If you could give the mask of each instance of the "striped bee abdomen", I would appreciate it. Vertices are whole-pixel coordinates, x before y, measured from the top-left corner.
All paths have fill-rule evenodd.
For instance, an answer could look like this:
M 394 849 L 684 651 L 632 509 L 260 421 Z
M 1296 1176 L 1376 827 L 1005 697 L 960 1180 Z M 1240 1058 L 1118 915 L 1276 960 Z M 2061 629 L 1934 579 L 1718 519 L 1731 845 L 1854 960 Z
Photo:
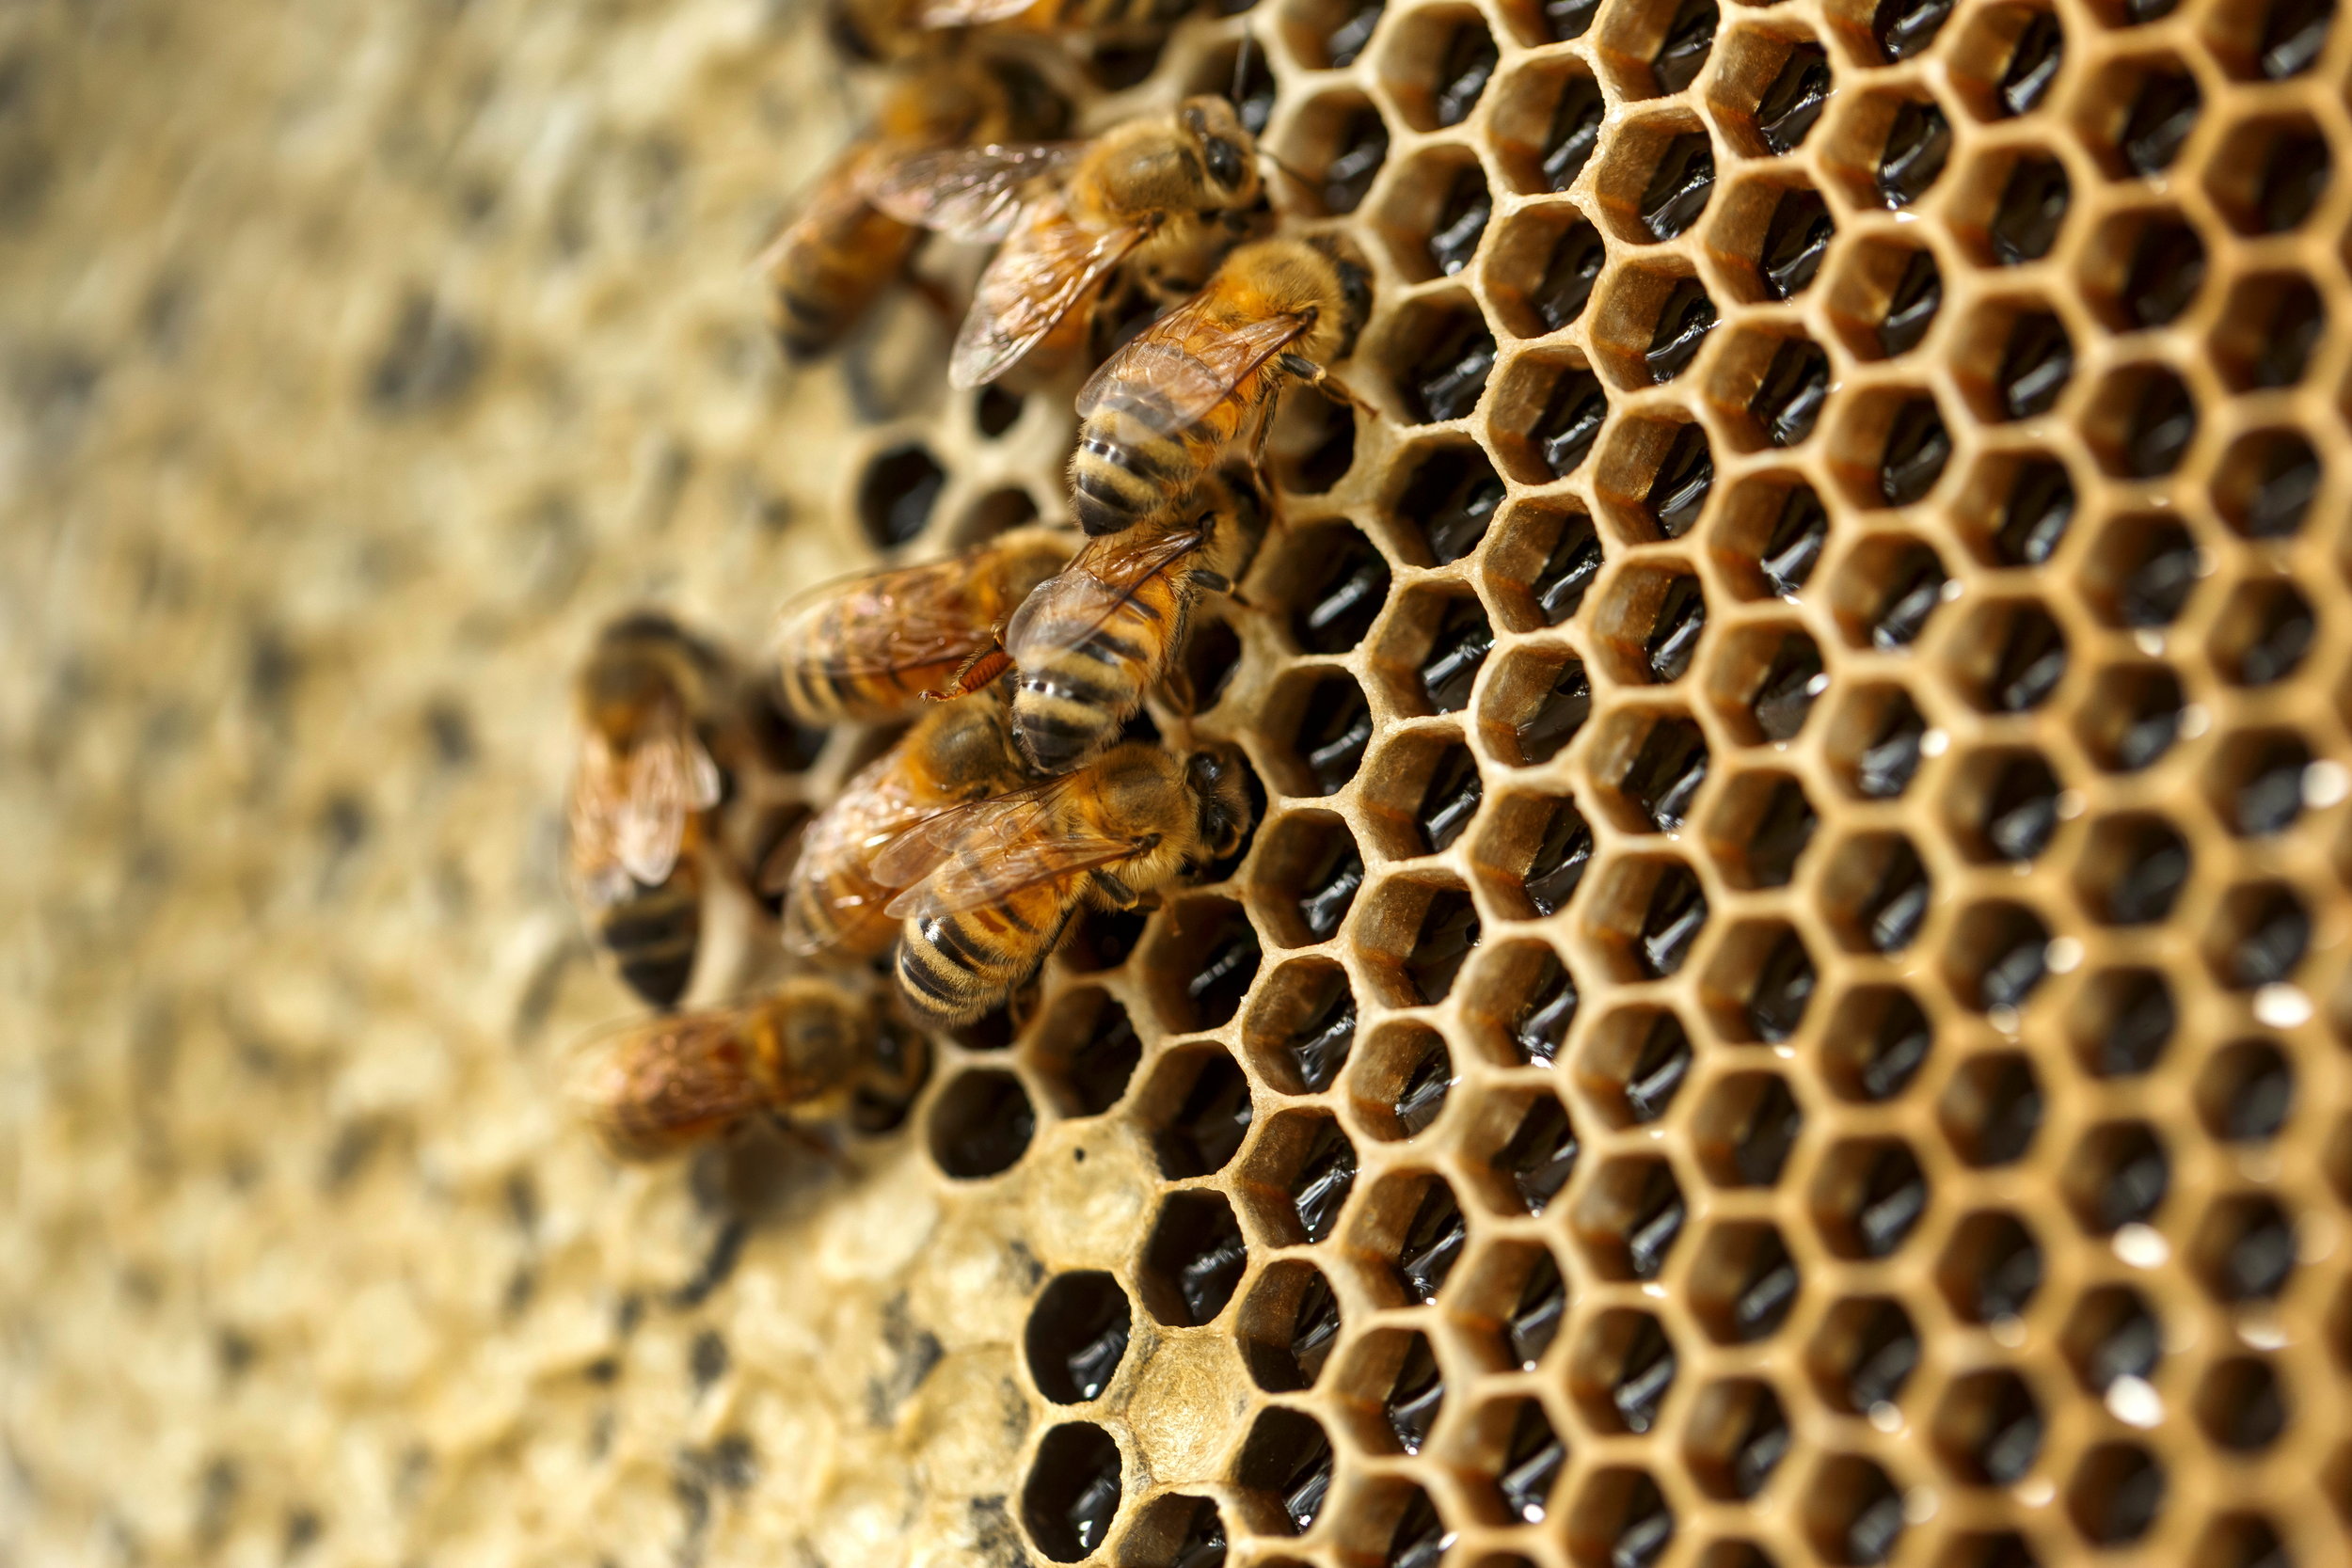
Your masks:
M 657 1007 L 674 1007 L 691 981 L 698 948 L 702 911 L 699 878 L 690 870 L 691 862 L 682 859 L 676 870 L 660 887 L 640 890 L 601 911 L 596 922 L 596 937 L 611 954 L 621 979 L 641 998 Z

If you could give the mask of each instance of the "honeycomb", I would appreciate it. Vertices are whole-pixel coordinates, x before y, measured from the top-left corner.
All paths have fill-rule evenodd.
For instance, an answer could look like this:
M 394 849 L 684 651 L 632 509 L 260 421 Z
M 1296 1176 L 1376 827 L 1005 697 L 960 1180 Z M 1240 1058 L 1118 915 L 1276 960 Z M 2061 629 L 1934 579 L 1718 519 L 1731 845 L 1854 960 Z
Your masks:
M 1820 1563 L 2314 1565 L 2352 1560 L 2352 1289 L 2342 1242 L 2352 1186 L 2345 649 L 2327 641 L 2352 490 L 2347 34 L 2322 0 L 1273 0 L 1184 21 L 1162 47 L 1040 48 L 1089 129 L 1231 83 L 1295 181 L 1271 182 L 1289 231 L 1346 235 L 1374 272 L 1375 312 L 1340 376 L 1364 414 L 1294 391 L 1270 451 L 1282 518 L 1232 599 L 1205 602 L 1184 664 L 1196 706 L 1151 721 L 1243 749 L 1264 808 L 1245 853 L 1141 916 L 1087 916 L 1016 1007 L 950 1037 L 903 1129 L 854 1129 L 827 1155 L 757 1134 L 668 1169 L 615 1170 L 554 1109 L 557 1044 L 634 1006 L 589 962 L 556 874 L 564 668 L 609 613 L 653 595 L 751 645 L 785 592 L 839 568 L 928 558 L 1064 513 L 1069 397 L 941 391 L 949 324 L 907 295 L 829 368 L 779 372 L 740 260 L 851 118 L 812 8 L 732 3 L 224 8 L 202 27 L 128 3 L 7 24 L 0 156 L 9 406 L 6 600 L 9 974 L 0 1266 L 0 1551 L 30 1560 L 792 1562 L 805 1567 L 1749 1568 Z M 778 833 L 877 752 L 887 733 L 841 729 L 765 798 Z M 712 1000 L 776 968 L 763 911 L 743 899 L 719 918 L 695 994 Z M 936 246 L 924 268 L 957 285 L 977 260 Z

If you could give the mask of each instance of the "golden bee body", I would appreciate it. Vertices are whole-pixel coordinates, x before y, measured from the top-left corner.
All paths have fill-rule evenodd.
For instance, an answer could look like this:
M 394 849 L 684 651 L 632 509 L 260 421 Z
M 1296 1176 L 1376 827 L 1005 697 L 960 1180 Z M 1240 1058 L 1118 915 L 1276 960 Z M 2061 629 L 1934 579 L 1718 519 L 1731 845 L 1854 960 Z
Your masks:
M 832 982 L 803 976 L 749 1002 L 644 1020 L 590 1040 L 576 1062 L 569 1089 L 574 1106 L 617 1159 L 660 1159 L 718 1136 L 755 1115 L 800 1120 L 838 1115 L 860 1091 L 901 1099 L 913 1095 L 927 1064 L 918 1044 L 904 1055 L 883 1050 L 872 1004 Z
M 1089 541 L 1061 572 L 1033 592 L 1009 623 L 1004 642 L 1018 671 L 1011 705 L 1012 732 L 1025 758 L 1043 773 L 1070 772 L 1110 746 L 1183 646 L 1193 606 L 1203 590 L 1228 590 L 1263 532 L 1267 502 L 1253 469 L 1230 464 L 1206 478 L 1186 508 L 1165 520 Z
M 1233 250 L 1195 298 L 1152 325 L 1100 369 L 1078 396 L 1079 438 L 1069 467 L 1073 515 L 1089 535 L 1114 533 L 1178 504 L 1215 463 L 1244 436 L 1258 436 L 1282 388 L 1297 378 L 1322 382 L 1324 367 L 1348 351 L 1368 307 L 1362 272 L 1305 241 L 1267 239 Z
M 876 879 L 904 889 L 889 909 L 904 919 L 897 968 L 902 996 L 918 1020 L 943 1027 L 967 1023 L 1001 1005 L 1041 965 L 1082 901 L 1119 910 L 1237 848 L 1251 816 L 1237 757 L 1208 750 L 1182 759 L 1153 744 L 1136 742 L 1118 746 L 1082 771 L 941 815 L 902 834 L 875 858 Z
M 899 833 L 951 807 L 1007 793 L 1030 779 L 1012 740 L 1008 707 L 1000 688 L 940 706 L 926 714 L 889 752 L 861 771 L 807 828 L 786 894 L 783 916 L 785 945 L 797 954 L 838 961 L 858 961 L 880 957 L 898 936 L 900 922 L 885 912 L 893 893 L 873 879 L 870 863 L 877 850 Z
M 1000 628 L 1034 588 L 1058 571 L 1075 546 L 1066 533 L 1033 528 L 1013 531 L 986 545 L 944 561 L 861 575 L 822 586 L 791 601 L 780 614 L 775 640 L 783 700 L 795 718 L 811 725 L 885 719 L 903 712 L 927 694 L 951 695 L 984 683 L 1002 668 L 1001 662 L 979 665 L 996 648 Z
M 1224 214 L 1249 209 L 1262 196 L 1254 138 L 1224 99 L 1205 96 L 1187 99 L 1170 114 L 1131 119 L 1083 147 L 983 146 L 916 154 L 902 160 L 871 183 L 871 199 L 893 215 L 966 239 L 1003 241 L 979 280 L 950 360 L 950 384 L 968 389 L 1018 372 L 1017 385 L 1032 386 L 1057 371 L 1085 343 L 1087 323 L 1118 271 L 1152 280 L 1187 272 L 1194 280 L 1234 233 Z
M 840 153 L 818 179 L 796 216 L 772 238 L 754 263 L 769 286 L 771 325 L 787 360 L 800 364 L 832 350 L 858 324 L 879 296 L 899 277 L 922 235 L 920 230 L 870 205 L 866 191 L 880 171 L 910 153 L 965 142 L 1049 134 L 1060 124 L 1061 112 L 1041 82 L 1020 65 L 973 56 L 941 55 L 917 64 L 889 91 L 872 126 Z

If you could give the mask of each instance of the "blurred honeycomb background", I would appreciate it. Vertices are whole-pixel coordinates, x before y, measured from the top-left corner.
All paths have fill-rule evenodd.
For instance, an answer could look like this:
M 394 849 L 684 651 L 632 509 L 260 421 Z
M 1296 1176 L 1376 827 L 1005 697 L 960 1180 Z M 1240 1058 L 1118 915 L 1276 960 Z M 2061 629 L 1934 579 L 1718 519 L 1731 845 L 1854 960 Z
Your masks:
M 756 1135 L 675 1167 L 618 1171 L 559 1115 L 562 1046 L 634 1009 L 589 957 L 558 877 L 567 671 L 603 617 L 650 598 L 752 645 L 788 590 L 875 559 L 924 559 L 1061 507 L 1068 398 L 941 392 L 949 323 L 910 292 L 834 365 L 783 370 L 744 261 L 872 97 L 797 0 L 447 0 L 326 6 L 50 0 L 0 16 L 0 1556 L 15 1561 L 1270 1565 L 1511 1568 L 2331 1564 L 2352 1560 L 2351 1108 L 2344 528 L 2352 513 L 2351 34 L 2319 0 L 1279 0 L 1184 21 L 1165 46 L 1041 47 L 1086 130 L 1238 80 L 1294 230 L 1347 234 L 1373 264 L 1378 309 L 1343 377 L 1369 416 L 1295 395 L 1273 448 L 1284 524 L 1188 655 L 1201 732 L 1245 747 L 1266 807 L 1247 855 L 1147 918 L 1086 921 L 1021 1007 L 950 1040 L 908 1128 L 820 1154 Z M 779 809 L 820 801 L 882 738 L 845 730 L 811 746 Z M 773 966 L 748 900 L 695 983 L 718 996 Z

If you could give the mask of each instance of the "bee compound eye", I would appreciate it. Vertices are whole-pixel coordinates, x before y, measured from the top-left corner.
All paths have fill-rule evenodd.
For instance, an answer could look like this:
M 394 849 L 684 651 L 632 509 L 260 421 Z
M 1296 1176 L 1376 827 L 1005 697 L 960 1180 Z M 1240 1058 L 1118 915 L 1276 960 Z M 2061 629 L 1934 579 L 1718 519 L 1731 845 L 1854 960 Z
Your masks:
M 1209 173 L 1218 185 L 1230 187 L 1239 184 L 1244 177 L 1245 161 L 1238 148 L 1224 137 L 1211 137 L 1205 142 L 1204 154 Z

